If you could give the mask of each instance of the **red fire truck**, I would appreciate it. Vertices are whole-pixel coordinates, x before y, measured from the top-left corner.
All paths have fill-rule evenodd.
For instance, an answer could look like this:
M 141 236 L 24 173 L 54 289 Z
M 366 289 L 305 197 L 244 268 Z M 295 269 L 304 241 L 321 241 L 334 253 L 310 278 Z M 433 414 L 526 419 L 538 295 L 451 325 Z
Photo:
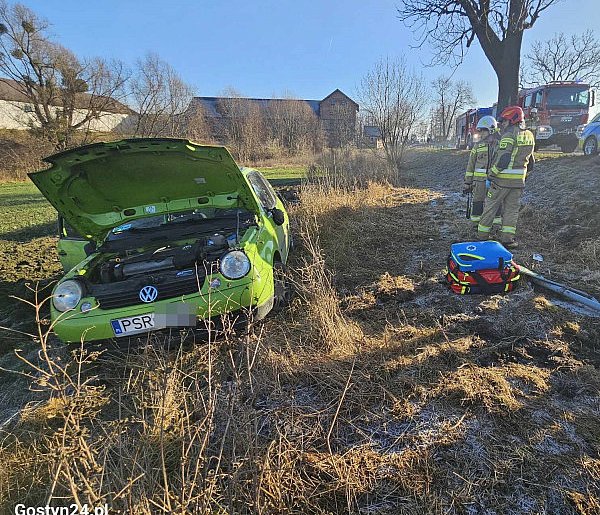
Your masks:
M 536 139 L 536 149 L 552 145 L 558 145 L 563 152 L 572 152 L 577 148 L 579 136 L 588 120 L 590 107 L 595 104 L 595 93 L 588 84 L 574 81 L 554 81 L 542 86 L 522 90 L 519 94 L 519 102 L 525 113 L 526 125 L 534 132 Z
M 476 126 L 479 120 L 484 116 L 492 114 L 492 108 L 475 108 L 467 111 L 461 115 L 458 116 L 456 120 L 456 148 L 463 149 L 467 148 L 471 149 L 475 143 L 477 143 L 479 136 L 476 130 Z

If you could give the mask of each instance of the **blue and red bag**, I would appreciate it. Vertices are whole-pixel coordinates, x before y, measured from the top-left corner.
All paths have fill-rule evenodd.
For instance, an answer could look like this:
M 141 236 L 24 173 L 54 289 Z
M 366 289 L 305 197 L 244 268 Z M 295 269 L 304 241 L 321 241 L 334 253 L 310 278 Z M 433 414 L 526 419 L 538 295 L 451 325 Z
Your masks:
M 494 294 L 512 291 L 517 285 L 520 278 L 520 270 L 518 266 L 513 260 L 513 255 L 497 241 L 477 241 L 452 244 L 447 263 L 446 281 L 451 290 L 459 294 Z

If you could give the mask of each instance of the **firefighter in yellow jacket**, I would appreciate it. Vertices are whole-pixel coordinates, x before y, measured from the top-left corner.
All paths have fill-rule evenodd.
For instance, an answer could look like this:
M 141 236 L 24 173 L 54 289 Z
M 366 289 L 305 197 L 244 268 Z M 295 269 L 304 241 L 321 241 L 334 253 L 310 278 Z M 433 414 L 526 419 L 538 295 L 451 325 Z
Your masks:
M 484 116 L 479 121 L 476 127 L 481 137 L 480 141 L 474 145 L 471 151 L 465 174 L 463 193 L 467 193 L 472 192 L 472 203 L 470 220 L 472 221 L 476 230 L 480 220 L 484 205 L 487 190 L 486 183 L 498 141 L 497 134 L 497 122 L 495 118 L 491 116 Z
M 498 211 L 502 212 L 502 223 L 499 239 L 508 248 L 518 247 L 515 237 L 521 197 L 527 174 L 533 168 L 533 153 L 535 142 L 533 134 L 528 130 L 524 128 L 524 113 L 520 106 L 509 106 L 502 111 L 500 118 L 502 131 L 498 149 L 489 174 L 491 183 L 478 227 L 478 235 L 480 239 L 488 239 L 493 224 L 494 216 Z

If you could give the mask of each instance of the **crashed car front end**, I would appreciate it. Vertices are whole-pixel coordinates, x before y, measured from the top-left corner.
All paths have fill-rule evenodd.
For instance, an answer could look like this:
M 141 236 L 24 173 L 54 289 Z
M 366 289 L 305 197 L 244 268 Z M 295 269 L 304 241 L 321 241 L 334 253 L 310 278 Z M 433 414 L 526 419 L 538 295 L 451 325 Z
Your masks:
M 248 173 L 237 167 L 226 150 L 221 147 L 203 147 L 184 140 L 129 140 L 110 144 L 94 145 L 49 159 L 53 168 L 29 176 L 66 220 L 91 242 L 87 258 L 69 271 L 54 288 L 51 305 L 52 329 L 65 342 L 88 341 L 142 334 L 157 329 L 189 327 L 224 314 L 251 314 L 257 319 L 263 318 L 272 308 L 274 295 L 273 262 L 287 259 L 287 213 L 282 227 L 277 227 L 263 208 L 246 177 Z M 122 188 L 128 188 L 132 195 L 123 194 Z M 179 185 L 168 184 L 168 180 L 179 181 Z
M 208 253 L 204 243 L 188 243 L 178 247 L 149 252 L 145 260 L 126 258 L 96 252 L 65 276 L 55 290 L 52 301 L 51 314 L 56 335 L 65 342 L 88 341 L 133 335 L 170 327 L 194 327 L 198 320 L 206 320 L 220 315 L 253 309 L 256 319 L 262 318 L 271 308 L 273 301 L 273 285 L 271 269 L 267 256 L 261 254 L 255 242 L 256 229 L 252 229 L 242 245 L 229 247 L 229 243 L 209 245 Z

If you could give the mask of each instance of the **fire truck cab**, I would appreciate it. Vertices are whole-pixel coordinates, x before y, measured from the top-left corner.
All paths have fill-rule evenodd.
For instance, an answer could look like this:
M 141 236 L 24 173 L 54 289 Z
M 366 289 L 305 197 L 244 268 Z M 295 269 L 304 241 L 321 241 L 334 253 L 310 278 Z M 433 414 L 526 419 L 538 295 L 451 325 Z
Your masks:
M 479 135 L 476 128 L 478 121 L 484 116 L 492 114 L 492 108 L 477 108 L 469 110 L 456 118 L 456 148 L 461 149 L 471 149 L 475 143 L 477 143 L 479 139 Z
M 563 152 L 572 152 L 577 148 L 578 138 L 588 120 L 590 107 L 595 104 L 595 93 L 588 84 L 574 81 L 554 81 L 544 85 L 523 90 L 519 93 L 519 103 L 524 110 L 526 126 L 533 131 L 536 139 L 536 148 L 558 145 Z

